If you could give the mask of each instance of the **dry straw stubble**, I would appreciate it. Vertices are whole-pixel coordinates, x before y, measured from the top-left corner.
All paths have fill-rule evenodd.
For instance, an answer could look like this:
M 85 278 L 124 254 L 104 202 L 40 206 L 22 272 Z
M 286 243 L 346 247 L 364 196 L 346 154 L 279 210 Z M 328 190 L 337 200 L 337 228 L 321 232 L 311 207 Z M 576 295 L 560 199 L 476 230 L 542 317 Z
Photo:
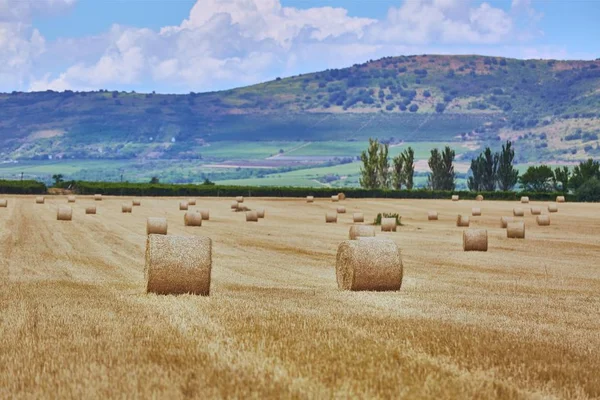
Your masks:
M 202 214 L 196 211 L 189 211 L 184 214 L 184 225 L 187 226 L 202 226 L 202 221 L 203 219 Z
M 356 212 L 358 213 L 353 213 L 353 222 L 356 223 L 360 223 L 364 222 L 364 215 L 365 214 L 361 213 Z
M 396 232 L 397 230 L 397 222 L 396 218 L 382 218 L 381 221 L 381 231 L 386 232 Z
M 376 236 L 375 227 L 371 225 L 352 225 L 349 230 L 349 239 L 351 240 L 355 240 L 360 237 L 374 237 Z
M 487 230 L 481 229 L 468 229 L 463 232 L 463 251 L 481 251 L 486 252 L 488 249 L 488 237 Z
M 525 225 L 523 221 L 518 221 L 516 222 L 511 222 L 507 224 L 507 237 L 510 238 L 524 239 L 525 237 Z
M 147 217 L 147 227 L 146 231 L 147 235 L 154 234 L 167 235 L 168 225 L 167 219 L 162 217 Z
M 57 210 L 57 220 L 64 221 L 71 221 L 72 219 L 72 208 L 69 206 L 59 206 Z

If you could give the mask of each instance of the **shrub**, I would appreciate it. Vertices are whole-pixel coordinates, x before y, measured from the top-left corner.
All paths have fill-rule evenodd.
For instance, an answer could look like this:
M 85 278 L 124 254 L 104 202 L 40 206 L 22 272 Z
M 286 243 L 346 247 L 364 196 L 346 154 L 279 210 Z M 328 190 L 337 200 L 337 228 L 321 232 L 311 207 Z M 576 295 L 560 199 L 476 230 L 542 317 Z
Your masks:
M 597 178 L 592 178 L 584 183 L 577 189 L 575 194 L 577 201 L 588 202 L 595 202 L 600 201 L 600 182 Z

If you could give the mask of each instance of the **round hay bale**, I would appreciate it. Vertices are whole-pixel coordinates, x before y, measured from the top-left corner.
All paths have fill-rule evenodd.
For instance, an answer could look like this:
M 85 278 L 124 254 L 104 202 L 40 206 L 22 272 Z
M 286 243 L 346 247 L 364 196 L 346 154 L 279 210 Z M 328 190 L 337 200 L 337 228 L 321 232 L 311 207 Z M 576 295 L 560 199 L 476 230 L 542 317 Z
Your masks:
M 483 201 L 484 199 L 483 195 L 480 194 L 476 196 L 476 201 Z
M 462 215 L 460 213 L 457 217 L 456 227 L 469 227 L 470 225 L 470 217 L 466 215 Z
M 313 203 L 314 201 L 314 196 L 307 196 L 306 199 L 307 203 Z
M 122 213 L 132 213 L 132 204 L 126 203 L 122 203 Z
M 554 213 L 558 212 L 558 208 L 557 204 L 552 204 L 548 205 L 548 212 L 553 213 Z
M 72 219 L 72 208 L 68 206 L 59 206 L 57 210 L 57 220 L 66 221 L 71 221 Z
M 69 195 L 67 198 L 68 203 L 75 203 L 76 201 L 76 197 L 72 195 Z
M 188 205 L 193 206 L 197 205 L 196 204 L 196 199 L 191 198 L 187 200 L 188 204 Z
M 531 209 L 530 210 L 532 215 L 541 215 L 541 208 L 539 207 L 531 207 Z
M 96 206 L 87 206 L 85 210 L 85 214 L 96 214 Z
M 524 239 L 525 237 L 525 225 L 523 221 L 519 221 L 515 222 L 509 222 L 507 225 L 507 237 L 509 238 L 513 238 Z
M 237 210 L 238 208 L 238 203 L 237 201 L 233 201 L 231 204 L 231 209 Z
M 102 194 L 95 194 L 94 196 L 94 200 L 97 201 L 102 201 Z
M 520 200 L 521 203 L 525 203 L 523 204 L 529 203 L 530 199 L 529 201 L 529 197 L 525 196 L 522 196 Z
M 167 219 L 162 217 L 147 217 L 147 235 L 151 234 L 155 234 L 166 235 L 168 227 Z
M 341 242 L 338 248 L 336 260 L 336 277 L 339 289 L 355 291 L 395 291 L 401 288 L 403 273 L 403 267 L 401 253 L 395 242 L 389 239 L 361 238 L 361 240 L 349 240 Z
M 326 223 L 337 223 L 337 213 L 328 212 L 327 214 L 326 212 Z
M 357 223 L 361 223 L 364 222 L 364 215 L 365 214 L 361 213 L 356 212 L 358 213 L 353 213 L 353 222 Z
M 243 203 L 244 201 L 244 197 L 242 196 L 238 196 L 237 195 L 236 200 L 239 203 Z
M 468 229 L 463 232 L 463 251 L 482 251 L 486 252 L 488 249 L 488 237 L 487 230 L 481 229 Z
M 339 200 L 339 196 L 337 195 L 332 195 L 331 198 L 332 202 L 338 202 Z
M 382 218 L 381 221 L 381 231 L 384 232 L 396 232 L 397 230 L 397 222 L 396 218 Z
M 43 196 L 39 196 L 37 197 L 36 198 L 36 204 L 44 204 L 45 202 L 45 198 Z
M 481 208 L 477 207 L 473 207 L 475 208 L 472 208 L 472 216 L 481 216 Z
M 550 219 L 549 215 L 538 215 L 536 218 L 537 224 L 540 226 L 549 226 L 550 224 Z
M 247 211 L 246 214 L 246 221 L 249 222 L 258 222 L 258 215 L 257 211 Z
M 524 210 L 521 208 L 514 208 L 513 211 L 513 216 L 518 217 L 523 217 L 524 215 Z
M 557 196 L 556 198 L 556 202 L 559 203 L 564 203 L 566 201 L 565 196 Z
M 505 229 L 507 228 L 508 223 L 514 222 L 514 221 L 513 217 L 508 217 L 505 216 L 501 217 L 501 227 Z
M 263 208 L 259 208 L 261 209 L 256 209 L 257 216 L 259 219 L 263 219 L 265 216 L 265 209 Z
M 359 237 L 375 237 L 376 233 L 375 231 L 375 227 L 371 225 L 352 225 L 349 230 L 349 239 L 351 240 L 355 240 Z
M 429 211 L 428 214 L 428 219 L 429 221 L 438 220 L 438 212 L 434 211 Z
M 249 211 L 249 208 L 245 205 L 241 203 L 237 203 L 237 211 L 246 212 L 244 211 Z
M 208 209 L 203 209 L 199 210 L 200 214 L 201 214 L 202 220 L 209 220 L 210 218 L 210 213 Z
M 141 206 L 141 199 L 133 199 L 132 202 L 132 206 Z
M 7 201 L 6 199 L 0 199 L 0 207 L 4 208 L 7 207 L 8 202 Z
M 184 225 L 187 226 L 202 226 L 202 214 L 196 211 L 189 211 L 184 214 Z
M 340 192 L 339 194 L 338 192 L 338 197 L 340 201 L 342 201 L 346 199 L 346 195 L 342 192 Z
M 459 195 L 452 195 L 452 201 L 459 201 Z
M 147 236 L 145 259 L 145 266 L 146 288 L 147 293 L 166 294 L 184 294 L 209 295 L 210 291 L 212 260 L 212 241 L 209 237 L 191 236 L 186 237 L 151 234 Z
M 186 201 L 180 201 L 179 204 L 179 210 L 188 210 L 188 202 Z
M 342 213 L 340 214 L 346 213 L 346 209 L 345 206 L 338 206 L 337 209 L 337 213 Z

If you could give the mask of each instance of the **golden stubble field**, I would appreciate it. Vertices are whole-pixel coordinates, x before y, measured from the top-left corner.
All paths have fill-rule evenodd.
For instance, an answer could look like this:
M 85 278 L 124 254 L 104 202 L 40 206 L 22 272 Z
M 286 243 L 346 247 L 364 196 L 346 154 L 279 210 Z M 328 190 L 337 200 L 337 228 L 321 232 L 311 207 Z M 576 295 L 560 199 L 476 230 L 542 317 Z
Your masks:
M 347 200 L 337 204 L 321 198 L 308 205 L 304 199 L 245 199 L 249 207 L 266 207 L 266 219 L 247 224 L 243 213 L 230 212 L 231 198 L 199 198 L 196 208 L 210 208 L 211 220 L 198 227 L 184 227 L 178 199 L 144 198 L 131 214 L 121 214 L 122 198 L 105 198 L 101 203 L 80 195 L 75 204 L 72 222 L 56 221 L 56 205 L 68 203 L 65 197 L 47 197 L 44 205 L 35 204 L 34 197 L 8 197 L 9 206 L 0 210 L 0 398 L 505 398 L 596 398 L 600 396 L 600 206 L 595 204 L 560 204 L 550 227 L 538 227 L 528 211 L 525 216 L 527 235 L 526 240 L 507 239 L 499 222 L 500 216 L 510 215 L 517 202 L 426 200 Z M 396 233 L 380 234 L 394 239 L 403 251 L 404 281 L 399 292 L 342 292 L 336 288 L 335 260 L 338 244 L 347 237 L 353 211 L 361 210 L 370 222 L 377 212 L 400 212 L 403 224 Z M 146 217 L 167 216 L 171 235 L 206 235 L 214 239 L 211 296 L 161 296 L 145 294 L 144 263 Z M 488 253 L 462 252 L 462 229 L 455 226 L 457 212 L 470 213 L 472 206 L 482 207 L 482 217 L 472 217 L 471 227 L 489 229 Z M 338 224 L 325 224 L 324 215 L 338 204 L 346 205 L 347 213 L 339 215 Z M 440 211 L 440 221 L 427 222 L 427 210 Z M 85 205 L 98 205 L 98 215 L 84 215 Z

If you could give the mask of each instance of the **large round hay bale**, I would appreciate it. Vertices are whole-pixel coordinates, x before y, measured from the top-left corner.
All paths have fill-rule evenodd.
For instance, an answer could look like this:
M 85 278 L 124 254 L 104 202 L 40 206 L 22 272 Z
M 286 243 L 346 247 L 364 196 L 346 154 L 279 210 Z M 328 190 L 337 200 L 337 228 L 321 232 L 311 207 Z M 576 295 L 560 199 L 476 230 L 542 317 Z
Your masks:
M 459 214 L 457 217 L 456 227 L 469 227 L 470 225 L 470 217 L 467 215 L 463 215 Z
M 548 212 L 553 213 L 559 212 L 558 211 L 558 205 L 556 204 L 552 204 L 548 205 Z
M 438 220 L 438 212 L 434 211 L 429 211 L 428 214 L 428 219 L 429 221 Z
M 556 202 L 559 203 L 563 203 L 567 200 L 565 200 L 565 196 L 557 196 L 556 198 Z
M 133 199 L 132 202 L 132 206 L 141 206 L 141 199 Z
M 41 196 L 37 196 L 39 197 L 36 197 L 36 204 L 44 204 L 45 202 L 45 197 Z
M 157 234 L 166 235 L 168 227 L 167 219 L 162 217 L 147 217 L 147 235 L 152 234 Z
M 483 195 L 480 194 L 476 196 L 476 201 L 483 201 L 484 199 Z
M 96 206 L 87 206 L 85 210 L 85 214 L 96 214 Z
M 203 209 L 199 210 L 200 214 L 201 214 L 202 220 L 209 220 L 210 218 L 210 214 L 209 209 Z
M 361 238 L 361 240 L 350 240 L 344 241 L 339 245 L 336 260 L 336 276 L 339 288 L 343 290 L 360 291 L 381 291 L 400 290 L 403 276 L 403 267 L 401 253 L 395 242 L 389 239 Z
M 8 203 L 6 199 L 0 199 L 0 207 L 5 208 L 6 208 Z
M 353 213 L 353 222 L 356 223 L 360 223 L 364 222 L 364 214 L 359 212 L 355 213 Z
M 529 203 L 530 199 L 529 201 L 529 197 L 525 196 L 522 196 L 520 200 L 521 203 L 525 203 L 523 204 Z
M 381 231 L 384 232 L 396 232 L 397 230 L 397 222 L 396 218 L 382 218 L 381 221 Z
M 325 217 L 326 223 L 337 223 L 337 212 L 335 213 L 331 212 L 327 212 Z
M 503 228 L 507 228 L 508 223 L 514 222 L 514 221 L 513 217 L 508 217 L 505 216 L 501 217 L 501 227 Z
M 452 195 L 452 201 L 459 201 L 459 195 Z
M 196 204 L 196 199 L 192 198 L 191 198 L 186 201 L 189 203 L 187 204 L 191 206 L 195 206 Z
M 481 229 L 468 229 L 463 232 L 463 251 L 482 251 L 486 252 L 488 249 L 488 237 L 487 230 Z
M 179 204 L 179 210 L 188 210 L 188 202 L 186 201 L 180 201 Z
M 240 204 L 236 201 L 233 201 L 231 204 L 231 209 L 236 210 L 238 209 L 238 204 Z
M 472 216 L 481 216 L 481 208 L 477 207 L 473 207 L 475 208 L 472 208 Z
M 306 199 L 307 203 L 313 203 L 314 201 L 314 196 L 307 196 Z
M 536 206 L 537 207 L 531 207 L 531 209 L 530 210 L 532 215 L 541 215 L 541 208 Z
M 342 192 L 340 192 L 339 194 L 338 192 L 338 197 L 340 201 L 342 201 L 346 199 L 346 195 Z
M 338 202 L 339 200 L 339 196 L 337 195 L 332 195 L 331 198 L 332 202 Z
M 257 222 L 258 220 L 258 215 L 257 211 L 247 211 L 246 214 L 246 221 L 249 222 Z
M 346 209 L 345 206 L 338 206 L 337 209 L 337 213 L 342 213 L 340 214 L 346 213 Z
M 549 226 L 550 224 L 550 219 L 549 215 L 538 215 L 536 218 L 537 224 L 540 226 Z
M 237 211 L 244 212 L 249 211 L 249 208 L 245 205 L 242 203 L 237 203 Z
M 507 225 L 507 237 L 509 238 L 513 238 L 524 239 L 525 237 L 525 225 L 523 221 L 519 221 L 515 222 L 509 222 Z
M 372 237 L 376 236 L 375 227 L 371 225 L 352 225 L 349 230 L 349 238 L 350 240 L 354 240 L 358 238 L 359 237 Z
M 265 218 L 265 209 L 263 208 L 258 208 L 260 209 L 256 209 L 257 216 L 260 220 L 261 219 Z
M 59 206 L 57 210 L 57 220 L 66 221 L 71 221 L 72 219 L 72 208 L 69 206 Z
M 187 236 L 188 237 L 151 234 L 147 236 L 145 264 L 146 289 L 148 293 L 165 294 L 184 294 L 209 295 L 210 291 L 212 260 L 212 241 L 209 237 Z
M 76 197 L 73 195 L 69 195 L 67 198 L 68 203 L 75 203 L 76 201 Z
M 132 213 L 132 204 L 126 203 L 122 203 L 122 213 Z
M 184 214 L 184 225 L 187 226 L 202 226 L 202 214 L 196 211 L 189 211 Z
M 523 217 L 524 215 L 524 210 L 521 208 L 514 208 L 513 211 L 513 216 L 516 217 Z
M 244 197 L 242 196 L 238 196 L 237 195 L 236 200 L 239 203 L 243 203 L 244 201 Z
M 94 196 L 94 200 L 97 201 L 102 201 L 102 194 L 95 194 Z

